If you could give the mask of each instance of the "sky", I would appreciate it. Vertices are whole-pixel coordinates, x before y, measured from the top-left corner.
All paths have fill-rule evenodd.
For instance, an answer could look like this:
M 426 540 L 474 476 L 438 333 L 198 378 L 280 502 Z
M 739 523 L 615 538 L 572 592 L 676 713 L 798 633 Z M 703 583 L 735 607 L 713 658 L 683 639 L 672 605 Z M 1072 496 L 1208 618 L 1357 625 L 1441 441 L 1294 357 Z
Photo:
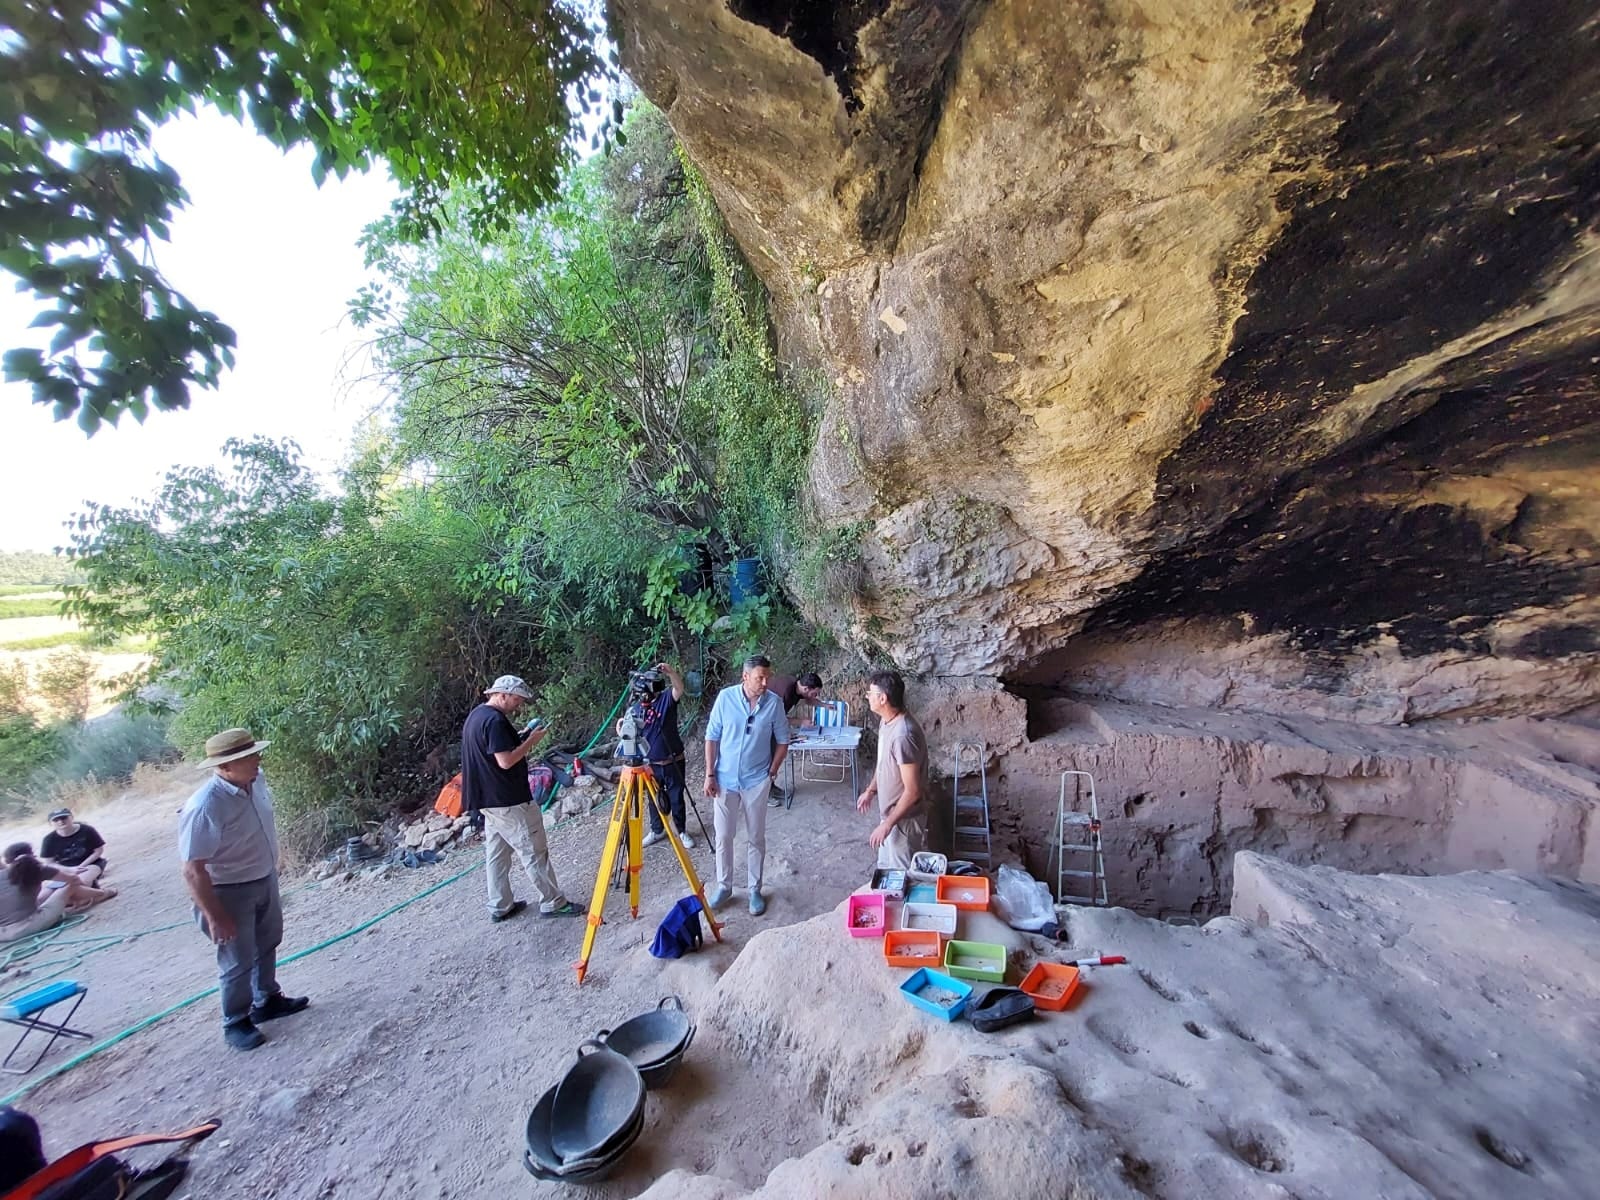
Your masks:
M 120 504 L 152 495 L 171 466 L 213 463 L 227 438 L 260 435 L 298 440 L 308 465 L 326 473 L 341 463 L 356 425 L 384 399 L 379 387 L 362 378 L 370 370 L 363 349 L 367 335 L 347 321 L 345 306 L 367 277 L 356 241 L 365 225 L 385 212 L 398 191 L 383 169 L 314 186 L 309 148 L 285 154 L 233 120 L 208 110 L 158 130 L 155 149 L 179 174 L 191 202 L 173 221 L 171 242 L 153 242 L 154 260 L 177 290 L 233 327 L 238 336 L 236 365 L 213 391 L 194 389 L 188 410 L 152 412 L 142 426 L 128 417 L 88 438 L 72 420 L 55 423 L 47 406 L 34 405 L 27 385 L 0 384 L 0 550 L 49 550 L 67 543 L 63 525 L 89 501 Z M 39 332 L 27 328 L 39 307 L 30 293 L 11 293 L 12 278 L 0 271 L 0 349 L 41 342 Z

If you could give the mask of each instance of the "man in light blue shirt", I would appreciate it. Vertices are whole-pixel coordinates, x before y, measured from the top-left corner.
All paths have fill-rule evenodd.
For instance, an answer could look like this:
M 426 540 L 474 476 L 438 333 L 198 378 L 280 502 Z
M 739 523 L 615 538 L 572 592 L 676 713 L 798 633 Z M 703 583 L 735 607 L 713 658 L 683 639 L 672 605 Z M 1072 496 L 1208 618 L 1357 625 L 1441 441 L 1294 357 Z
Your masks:
M 760 916 L 767 906 L 761 891 L 765 850 L 765 825 L 768 795 L 788 750 L 789 727 L 782 702 L 766 688 L 771 675 L 770 660 L 755 654 L 744 661 L 741 683 L 722 689 L 711 708 L 706 734 L 706 796 L 715 801 L 714 818 L 717 882 L 707 898 L 713 908 L 724 904 L 732 896 L 733 845 L 742 812 L 747 829 L 747 877 L 750 913 Z
M 225 1042 L 235 1049 L 249 1051 L 266 1041 L 256 1024 L 304 1011 L 308 998 L 284 996 L 276 981 L 276 952 L 282 938 L 282 911 L 278 880 L 279 849 L 269 790 L 260 773 L 261 752 L 271 743 L 256 740 L 247 729 L 229 729 L 208 739 L 201 767 L 213 772 L 182 808 L 179 841 L 184 878 L 192 897 L 196 922 L 216 946 Z

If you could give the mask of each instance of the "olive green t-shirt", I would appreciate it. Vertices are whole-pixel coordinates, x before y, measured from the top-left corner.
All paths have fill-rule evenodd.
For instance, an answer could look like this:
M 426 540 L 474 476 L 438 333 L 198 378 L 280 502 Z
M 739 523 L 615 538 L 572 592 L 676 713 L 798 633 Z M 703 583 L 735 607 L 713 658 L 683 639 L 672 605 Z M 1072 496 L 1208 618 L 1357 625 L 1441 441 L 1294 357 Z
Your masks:
M 903 764 L 916 764 L 921 785 L 921 798 L 906 816 L 913 819 L 925 817 L 928 811 L 928 757 L 926 737 L 919 724 L 906 712 L 883 724 L 879 731 L 875 778 L 881 815 L 887 814 L 903 797 L 904 783 L 900 769 Z

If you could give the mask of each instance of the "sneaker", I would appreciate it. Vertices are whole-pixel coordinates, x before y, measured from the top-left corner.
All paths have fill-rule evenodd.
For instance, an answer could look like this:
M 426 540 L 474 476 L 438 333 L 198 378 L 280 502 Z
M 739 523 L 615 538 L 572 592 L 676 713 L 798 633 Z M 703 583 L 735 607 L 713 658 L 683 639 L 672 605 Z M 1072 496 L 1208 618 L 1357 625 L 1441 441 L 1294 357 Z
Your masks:
M 659 843 L 665 839 L 665 833 L 662 831 L 652 831 L 643 838 L 642 845 L 646 847 Z
M 228 1046 L 241 1051 L 248 1051 L 259 1047 L 267 1040 L 250 1020 L 246 1019 L 224 1025 L 224 1036 Z
M 685 849 L 694 849 L 696 846 L 696 842 L 690 834 L 684 832 L 679 834 L 679 841 Z
M 763 895 L 757 890 L 752 890 L 749 894 L 749 912 L 754 916 L 759 916 L 763 914 L 766 908 L 766 901 Z
M 769 807 L 783 807 L 788 798 L 788 793 L 775 785 L 771 790 L 769 798 Z
M 502 913 L 491 914 L 491 922 L 500 923 L 513 917 L 525 910 L 528 902 L 521 900 L 515 900 L 509 908 Z
M 540 917 L 569 917 L 582 915 L 584 910 L 571 901 L 565 901 L 559 906 L 550 910 L 541 909 Z
M 707 905 L 711 908 L 717 908 L 726 903 L 732 896 L 732 889 L 719 884 L 712 888 L 706 897 Z
M 309 1006 L 310 1000 L 306 997 L 289 997 L 279 992 L 270 996 L 264 1004 L 252 1007 L 250 1011 L 251 1022 L 260 1022 L 288 1016 L 302 1011 Z

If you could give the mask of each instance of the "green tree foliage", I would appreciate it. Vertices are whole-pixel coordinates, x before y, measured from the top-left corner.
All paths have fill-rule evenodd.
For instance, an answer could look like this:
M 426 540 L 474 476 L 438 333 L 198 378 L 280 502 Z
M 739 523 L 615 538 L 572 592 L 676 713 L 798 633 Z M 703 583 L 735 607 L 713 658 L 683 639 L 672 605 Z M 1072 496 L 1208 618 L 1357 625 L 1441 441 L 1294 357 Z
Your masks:
M 69 590 L 69 608 L 102 638 L 158 634 L 151 673 L 182 692 L 174 739 L 192 749 L 217 728 L 244 724 L 273 739 L 273 780 L 291 808 L 357 812 L 372 798 L 416 795 L 436 786 L 464 715 L 491 677 L 512 670 L 536 683 L 536 710 L 566 735 L 588 737 L 632 666 L 667 656 L 716 672 L 690 652 L 701 634 L 729 654 L 752 646 L 784 615 L 776 597 L 727 614 L 703 581 L 704 562 L 773 549 L 795 505 L 812 423 L 806 404 L 779 381 L 757 288 L 714 216 L 693 207 L 693 181 L 658 114 L 641 104 L 629 114 L 618 152 L 571 170 L 556 204 L 487 232 L 473 219 L 482 195 L 458 190 L 444 203 L 440 235 L 418 246 L 394 217 L 373 228 L 365 249 L 385 282 L 358 297 L 353 312 L 373 332 L 376 361 L 395 398 L 391 427 L 372 430 L 333 494 L 323 492 L 289 447 L 259 442 L 229 444 L 222 469 L 175 471 L 154 501 L 131 509 L 90 509 L 73 547 L 86 584 Z
M 410 238 L 437 228 L 450 181 L 475 182 L 469 218 L 484 229 L 554 197 L 579 110 L 599 105 L 609 69 L 597 57 L 581 14 L 560 0 L 434 0 L 426 6 L 392 0 L 13 0 L 0 18 L 0 261 L 43 305 L 35 324 L 55 331 L 46 349 L 15 348 L 4 359 L 5 377 L 32 383 L 35 399 L 92 431 L 104 420 L 187 406 L 191 384 L 211 388 L 232 360 L 233 331 L 171 288 L 148 257 L 148 238 L 165 238 L 173 212 L 185 199 L 178 176 L 150 152 L 151 132 L 165 117 L 205 100 L 247 121 L 279 146 L 313 145 L 317 178 L 385 160 L 406 192 L 395 227 Z
M 254 440 L 227 444 L 224 469 L 175 470 L 156 499 L 132 509 L 91 508 L 73 545 L 88 582 L 70 593 L 73 610 L 102 633 L 152 631 L 161 635 L 146 679 L 169 678 L 186 698 L 172 728 L 175 742 L 192 749 L 218 729 L 243 724 L 274 740 L 274 778 L 295 805 L 345 810 L 406 777 L 423 753 L 451 739 L 460 717 L 496 662 L 525 658 L 516 627 L 498 625 L 466 603 L 457 585 L 461 571 L 486 550 L 469 519 L 443 508 L 428 491 L 399 485 L 380 458 L 371 453 L 346 472 L 339 495 L 325 495 L 291 446 Z

